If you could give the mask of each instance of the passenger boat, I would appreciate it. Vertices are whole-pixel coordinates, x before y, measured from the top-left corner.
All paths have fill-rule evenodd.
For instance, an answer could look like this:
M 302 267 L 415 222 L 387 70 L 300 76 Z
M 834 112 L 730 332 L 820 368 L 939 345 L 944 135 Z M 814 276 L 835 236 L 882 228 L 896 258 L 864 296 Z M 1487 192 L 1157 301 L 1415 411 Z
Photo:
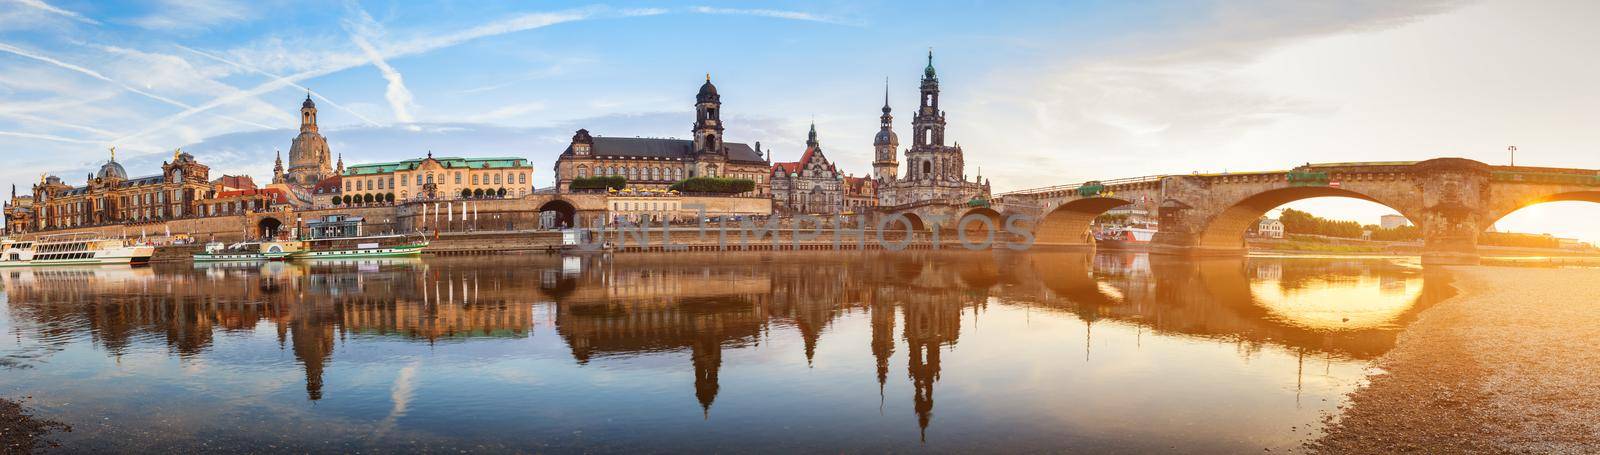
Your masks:
M 1141 250 L 1148 249 L 1152 240 L 1158 229 L 1152 224 L 1142 224 L 1140 225 L 1116 226 L 1103 230 L 1095 236 L 1097 248 L 1112 250 Z
M 308 222 L 307 237 L 301 240 L 303 248 L 289 255 L 289 259 L 334 259 L 419 256 L 430 243 L 423 234 L 399 234 L 369 235 L 365 233 L 365 222 L 361 216 L 329 215 L 321 219 Z
M 303 250 L 303 243 L 299 241 L 268 241 L 264 242 L 242 242 L 229 245 L 221 242 L 211 242 L 206 245 L 204 251 L 193 255 L 193 261 L 199 262 L 271 261 L 287 259 L 292 254 Z
M 33 241 L 7 239 L 0 242 L 0 267 L 46 266 L 55 265 L 147 264 L 154 253 L 154 247 L 147 245 L 129 245 L 125 240 L 102 238 L 93 233 L 73 233 L 43 236 Z

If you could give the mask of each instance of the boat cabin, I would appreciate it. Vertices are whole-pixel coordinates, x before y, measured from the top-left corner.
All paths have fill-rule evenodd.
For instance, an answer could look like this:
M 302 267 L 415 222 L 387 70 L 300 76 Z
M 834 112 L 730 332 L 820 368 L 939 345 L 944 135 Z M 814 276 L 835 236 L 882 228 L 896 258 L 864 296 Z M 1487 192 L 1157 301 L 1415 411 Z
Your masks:
M 307 222 L 309 239 L 329 239 L 359 237 L 363 235 L 363 229 L 365 222 L 364 218 L 359 216 L 339 215 L 327 215 L 322 218 L 313 220 Z

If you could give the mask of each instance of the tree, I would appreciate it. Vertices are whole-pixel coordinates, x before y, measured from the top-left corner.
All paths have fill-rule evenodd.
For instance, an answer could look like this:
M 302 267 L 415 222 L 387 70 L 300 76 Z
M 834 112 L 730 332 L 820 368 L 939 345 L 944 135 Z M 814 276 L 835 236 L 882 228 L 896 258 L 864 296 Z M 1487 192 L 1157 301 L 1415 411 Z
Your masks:
M 484 195 L 484 191 L 481 189 L 475 189 L 477 190 L 473 190 L 473 192 L 472 196 L 476 198 L 482 198 Z
M 375 198 L 373 194 L 367 193 L 362 196 L 364 204 L 370 204 L 374 202 Z
M 336 196 L 331 199 L 331 203 L 334 205 L 341 205 L 343 202 L 343 197 L 339 196 Z
M 470 189 L 465 189 L 465 188 L 461 190 L 461 198 L 465 199 L 467 198 L 471 198 L 473 193 Z
M 507 192 L 508 191 L 504 188 L 500 188 L 497 192 L 498 197 L 503 198 L 506 196 Z
M 389 203 L 393 203 L 395 200 L 395 194 L 391 192 L 385 194 L 384 197 L 385 202 Z
M 752 191 L 755 187 L 754 181 L 747 179 L 704 177 L 694 177 L 673 184 L 670 189 L 685 192 L 732 194 L 742 193 Z

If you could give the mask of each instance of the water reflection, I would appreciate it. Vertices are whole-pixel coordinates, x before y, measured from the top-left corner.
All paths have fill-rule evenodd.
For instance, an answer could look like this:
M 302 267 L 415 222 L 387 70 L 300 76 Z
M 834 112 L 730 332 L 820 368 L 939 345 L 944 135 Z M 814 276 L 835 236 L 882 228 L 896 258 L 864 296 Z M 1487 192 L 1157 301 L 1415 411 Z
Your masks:
M 1101 348 L 1129 360 L 1156 362 L 1142 380 L 1161 382 L 1163 349 L 1145 352 L 1142 344 L 1157 339 L 1238 346 L 1245 358 L 1269 348 L 1332 362 L 1369 360 L 1393 346 L 1396 331 L 1429 303 L 1449 294 L 1446 280 L 1415 267 L 1382 261 L 1301 259 L 1193 259 L 1135 254 L 922 252 L 893 254 L 836 253 L 624 255 L 611 259 L 528 257 L 251 264 L 162 265 L 146 268 L 8 270 L 3 276 L 8 310 L 0 326 L 17 335 L 16 344 L 0 346 L 13 370 L 0 385 L 29 392 L 81 358 L 51 355 L 85 343 L 111 359 L 148 346 L 163 346 L 169 357 L 192 365 L 247 364 L 261 355 L 222 355 L 260 342 L 255 334 L 270 334 L 304 375 L 304 397 L 315 403 L 345 392 L 384 406 L 380 433 L 435 430 L 443 416 L 414 410 L 417 382 L 433 379 L 417 356 L 437 355 L 492 370 L 496 362 L 546 358 L 545 346 L 560 345 L 574 369 L 511 372 L 515 375 L 551 376 L 554 389 L 585 394 L 584 387 L 611 387 L 614 369 L 687 355 L 686 363 L 667 370 L 690 371 L 699 418 L 712 423 L 713 408 L 726 386 L 748 386 L 723 377 L 734 353 L 771 371 L 739 376 L 772 393 L 786 392 L 803 370 L 837 368 L 817 363 L 826 349 L 872 357 L 870 368 L 842 367 L 846 374 L 872 376 L 882 407 L 893 404 L 892 390 L 907 386 L 917 441 L 927 441 L 935 416 L 971 423 L 981 403 L 935 411 L 935 389 L 951 365 L 993 369 L 1008 377 L 1025 376 L 1040 365 L 1071 369 L 1058 359 L 1030 357 L 1029 321 L 1069 318 L 1083 324 L 1080 340 L 1067 340 L 1065 329 L 1043 334 L 1050 343 L 1080 345 L 1085 363 Z M 869 417 L 831 415 L 831 394 L 807 403 L 742 395 L 734 415 L 759 419 L 800 417 L 816 434 L 875 425 Z M 954 389 L 959 401 L 996 399 L 1013 418 L 1083 413 L 1037 405 L 1081 391 L 987 390 L 965 380 Z M 375 396 L 331 385 L 325 378 L 344 355 L 357 364 L 402 367 L 392 392 Z M 1020 435 L 974 425 L 954 430 L 964 441 L 941 448 L 1048 448 L 1068 444 L 1047 433 Z M 653 416 L 639 423 L 658 426 L 673 413 L 647 384 L 625 384 L 635 413 Z M 486 345 L 493 340 L 531 340 L 533 344 L 489 353 L 455 350 L 419 354 L 405 346 Z M 812 449 L 891 448 L 906 443 L 883 433 L 841 439 Z M 495 403 L 528 392 L 508 380 L 453 394 Z M 1102 397 L 1142 403 L 1140 384 L 1091 383 Z M 1226 449 L 1281 445 L 1288 437 L 1253 438 L 1198 445 Z M 804 356 L 804 364 L 795 367 L 760 359 L 776 346 Z M 783 441 L 782 437 L 744 431 L 731 448 Z M 581 415 L 590 400 L 580 396 L 543 404 Z M 1135 448 L 1153 442 L 1093 434 L 1110 445 L 1079 448 Z M 964 340 L 985 357 L 946 363 Z M 176 378 L 180 381 L 234 380 L 221 369 Z M 469 370 L 433 372 L 456 382 L 486 381 Z M 853 389 L 852 378 L 830 375 L 816 387 Z M 1153 409 L 1122 411 L 1121 419 L 1165 412 L 1161 404 L 1143 403 Z M 1201 392 L 1232 401 L 1240 391 L 1219 387 Z M 1090 415 L 1064 417 L 1095 434 Z M 392 358 L 365 358 L 381 348 L 405 352 Z M 642 427 L 609 428 L 622 441 Z M 1208 437 L 1177 432 L 1162 443 Z M 474 435 L 526 444 L 504 433 Z M 536 334 L 538 326 L 553 327 L 555 339 Z M 379 439 L 340 447 L 386 446 Z M 1134 350 L 1119 344 L 1132 329 Z M 181 447 L 185 442 L 169 441 L 151 447 Z M 788 332 L 799 336 L 797 345 L 781 339 Z M 855 393 L 835 390 L 842 402 Z M 1194 368 L 1193 360 L 1170 368 Z M 578 448 L 597 441 L 571 441 Z

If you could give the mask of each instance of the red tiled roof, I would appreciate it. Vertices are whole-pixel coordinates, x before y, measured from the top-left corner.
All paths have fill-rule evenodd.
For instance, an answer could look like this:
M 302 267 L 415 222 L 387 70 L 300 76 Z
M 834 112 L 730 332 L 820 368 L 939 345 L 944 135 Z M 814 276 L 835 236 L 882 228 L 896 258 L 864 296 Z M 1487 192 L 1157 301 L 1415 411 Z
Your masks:
M 812 160 L 814 155 L 821 150 L 816 147 L 808 147 L 799 160 L 795 162 L 775 163 L 773 167 L 773 171 L 783 170 L 785 175 L 796 172 L 807 165 Z M 836 169 L 830 162 L 829 169 Z
M 253 189 L 258 187 L 251 177 L 247 176 L 238 176 L 224 175 L 214 182 L 219 183 L 226 188 L 230 188 Z
M 233 197 L 262 195 L 269 196 L 275 203 L 284 204 L 288 203 L 288 199 L 287 195 L 283 190 L 276 188 L 268 188 L 266 189 L 252 189 L 229 191 L 223 191 L 216 194 L 215 198 L 220 199 Z
M 320 194 L 337 193 L 342 191 L 342 184 L 341 177 L 337 175 L 323 179 L 313 187 L 313 194 Z

